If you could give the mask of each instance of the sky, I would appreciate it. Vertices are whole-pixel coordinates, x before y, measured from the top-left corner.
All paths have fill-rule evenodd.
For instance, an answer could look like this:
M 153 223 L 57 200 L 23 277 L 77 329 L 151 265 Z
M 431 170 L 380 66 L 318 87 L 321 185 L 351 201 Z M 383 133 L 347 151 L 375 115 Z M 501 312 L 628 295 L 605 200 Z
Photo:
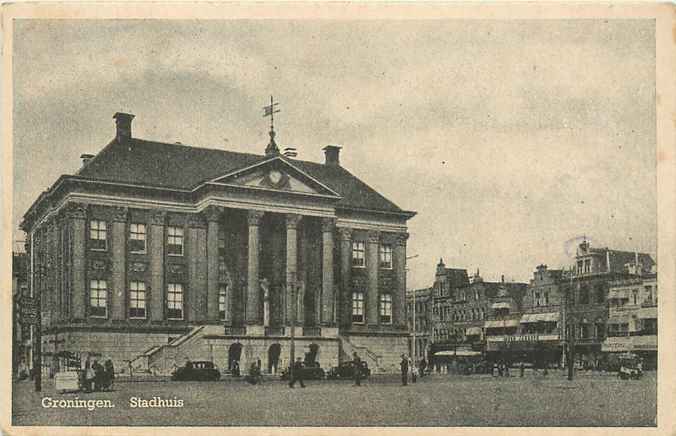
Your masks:
M 428 20 L 424 21 L 240 20 L 181 21 L 139 20 L 16 20 L 14 35 L 14 239 L 24 239 L 17 226 L 26 210 L 61 174 L 72 174 L 80 167 L 80 154 L 99 152 L 114 136 L 113 114 L 119 111 L 135 113 L 133 136 L 144 139 L 262 154 L 267 143 L 268 120 L 262 117 L 262 108 L 273 94 L 282 111 L 276 116 L 277 143 L 298 148 L 300 159 L 322 162 L 324 145 L 342 145 L 340 164 L 401 207 L 418 213 L 409 223 L 409 288 L 430 287 L 440 257 L 448 267 L 479 269 L 484 279 L 528 281 L 537 265 L 544 263 L 553 268 L 571 265 L 575 243 L 585 236 L 593 245 L 656 254 L 655 67 L 654 20 Z

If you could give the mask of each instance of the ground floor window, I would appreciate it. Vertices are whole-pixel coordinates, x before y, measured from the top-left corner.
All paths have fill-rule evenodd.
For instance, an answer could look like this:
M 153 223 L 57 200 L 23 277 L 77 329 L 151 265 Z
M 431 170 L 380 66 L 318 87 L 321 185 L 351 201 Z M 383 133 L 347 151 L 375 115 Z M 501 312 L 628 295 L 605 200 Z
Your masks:
M 168 283 L 167 304 L 167 310 L 168 308 L 167 317 L 169 319 L 183 319 L 183 286 L 184 285 L 180 284 Z
M 107 317 L 107 282 L 104 280 L 91 280 L 90 285 L 90 315 L 94 317 Z
M 352 322 L 356 322 L 359 323 L 364 322 L 364 292 L 353 292 L 352 297 Z
M 392 296 L 389 294 L 380 294 L 380 319 L 381 323 L 392 323 Z

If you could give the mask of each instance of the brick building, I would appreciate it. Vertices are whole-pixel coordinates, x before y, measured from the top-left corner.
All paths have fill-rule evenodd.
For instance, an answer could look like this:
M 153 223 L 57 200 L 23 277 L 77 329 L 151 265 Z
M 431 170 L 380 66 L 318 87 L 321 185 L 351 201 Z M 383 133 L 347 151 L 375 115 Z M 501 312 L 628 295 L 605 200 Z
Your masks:
M 433 288 L 424 288 L 411 291 L 407 295 L 407 318 L 408 328 L 411 333 L 415 330 L 415 353 L 413 349 L 413 341 L 409 347 L 409 355 L 413 357 L 418 361 L 422 359 L 428 359 L 428 352 L 431 344 L 432 334 L 432 326 Z M 414 324 L 414 312 L 415 314 L 415 327 Z
M 407 352 L 408 342 L 405 309 L 407 220 L 416 214 L 399 208 L 339 165 L 340 146 L 326 146 L 324 164 L 288 158 L 280 153 L 272 130 L 264 156 L 143 140 L 132 137 L 132 114 L 116 113 L 116 137 L 96 155 L 83 155 L 83 167 L 74 175 L 62 175 L 26 212 L 21 227 L 26 232 L 31 269 L 30 284 L 41 300 L 44 351 L 55 356 L 62 352 L 91 352 L 113 360 L 117 367 L 166 372 L 188 360 L 211 360 L 225 371 L 237 360 L 242 368 L 259 358 L 270 372 L 287 363 L 292 317 L 296 314 L 297 353 L 328 367 L 357 350 L 375 371 L 395 371 L 399 354 Z M 58 360 L 44 364 L 58 366 Z

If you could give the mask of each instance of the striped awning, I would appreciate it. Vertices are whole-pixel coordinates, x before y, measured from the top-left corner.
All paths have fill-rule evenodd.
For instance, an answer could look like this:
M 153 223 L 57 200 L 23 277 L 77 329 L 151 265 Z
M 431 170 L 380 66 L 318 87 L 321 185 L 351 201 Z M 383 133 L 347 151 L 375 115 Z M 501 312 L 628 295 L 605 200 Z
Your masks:
M 485 328 L 495 328 L 514 327 L 518 327 L 519 325 L 519 320 L 515 319 L 509 319 L 505 320 L 489 320 L 485 322 Z
M 466 350 L 459 350 L 455 351 L 451 350 L 446 350 L 448 351 L 441 351 L 434 353 L 434 356 L 449 356 L 466 357 L 470 357 L 481 356 L 482 353 L 480 351 Z
M 549 322 L 558 322 L 560 316 L 559 312 L 551 312 L 547 313 L 540 313 L 524 314 L 521 319 L 520 323 L 526 323 Z
M 491 307 L 493 309 L 510 309 L 511 305 L 507 302 L 495 302 L 497 303 L 493 303 Z

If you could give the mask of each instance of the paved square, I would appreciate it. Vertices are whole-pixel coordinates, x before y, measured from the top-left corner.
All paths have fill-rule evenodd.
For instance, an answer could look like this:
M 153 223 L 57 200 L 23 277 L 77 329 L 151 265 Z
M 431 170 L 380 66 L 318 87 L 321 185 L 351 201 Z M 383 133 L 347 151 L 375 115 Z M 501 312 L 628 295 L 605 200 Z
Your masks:
M 640 381 L 622 381 L 611 375 L 581 375 L 571 382 L 567 381 L 563 373 L 554 372 L 547 377 L 529 374 L 525 377 L 496 378 L 488 376 L 456 376 L 434 375 L 403 388 L 395 376 L 376 376 L 365 382 L 361 388 L 355 387 L 348 381 L 308 381 L 306 389 L 291 389 L 280 380 L 267 380 L 263 385 L 251 386 L 240 381 L 202 382 L 160 382 L 116 383 L 114 392 L 67 394 L 56 393 L 50 380 L 40 394 L 34 392 L 31 382 L 15 383 L 14 400 L 14 425 L 109 425 L 272 426 L 607 426 L 654 426 L 656 413 L 656 375 L 651 371 Z M 111 400 L 115 408 L 99 408 L 91 411 L 81 408 L 43 408 L 41 403 L 46 396 L 56 400 L 73 398 Z M 184 408 L 131 408 L 129 402 L 132 396 L 149 400 L 155 396 L 170 400 L 183 399 Z

